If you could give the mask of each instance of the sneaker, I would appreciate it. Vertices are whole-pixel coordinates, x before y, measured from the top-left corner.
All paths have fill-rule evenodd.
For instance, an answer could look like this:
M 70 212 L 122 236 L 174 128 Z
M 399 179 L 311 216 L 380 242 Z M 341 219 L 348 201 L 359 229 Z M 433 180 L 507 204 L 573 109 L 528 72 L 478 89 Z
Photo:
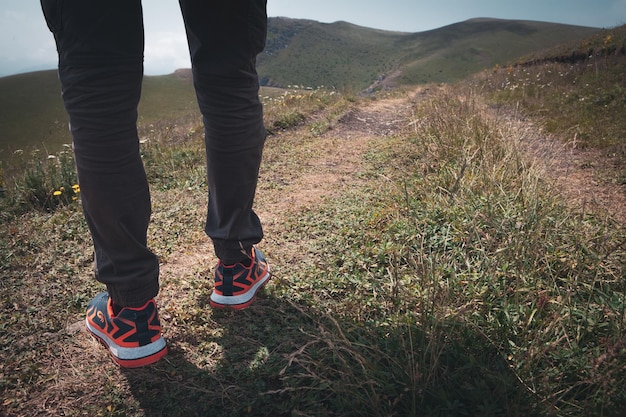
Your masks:
M 165 340 L 161 335 L 161 329 L 156 305 L 153 299 L 149 301 L 141 308 L 134 308 L 124 307 L 115 317 L 113 313 L 112 302 L 107 292 L 101 292 L 87 305 L 86 328 L 96 340 L 100 341 L 109 351 L 114 361 L 123 368 L 135 368 L 151 364 L 162 358 L 168 352 Z
M 238 310 L 244 309 L 250 305 L 254 299 L 257 293 L 267 282 L 271 276 L 269 266 L 261 252 L 255 248 L 253 248 L 250 266 L 246 266 L 241 263 L 237 263 L 231 266 L 226 266 L 220 260 L 215 272 L 215 286 L 210 298 L 210 305 L 215 308 L 232 308 Z

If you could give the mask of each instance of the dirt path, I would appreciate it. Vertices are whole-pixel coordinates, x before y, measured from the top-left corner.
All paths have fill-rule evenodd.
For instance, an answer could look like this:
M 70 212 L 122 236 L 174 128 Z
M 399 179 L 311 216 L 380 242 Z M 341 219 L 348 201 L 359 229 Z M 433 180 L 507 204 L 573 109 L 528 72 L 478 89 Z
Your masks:
M 296 212 L 303 208 L 320 202 L 322 198 L 330 197 L 356 182 L 361 167 L 363 156 L 371 140 L 384 140 L 386 136 L 396 135 L 409 126 L 413 96 L 400 97 L 367 101 L 345 115 L 333 127 L 320 137 L 315 138 L 316 154 L 305 162 L 306 167 L 300 174 L 286 180 L 287 186 L 274 198 L 269 197 L 270 203 L 259 204 L 258 211 L 262 218 L 271 219 L 285 210 Z
M 262 168 L 256 209 L 264 224 L 266 235 L 263 247 L 270 257 L 274 251 L 279 252 L 282 260 L 287 264 L 297 258 L 296 249 L 288 250 L 273 236 L 282 234 L 285 219 L 336 195 L 358 183 L 363 161 L 363 156 L 371 142 L 402 133 L 411 128 L 412 110 L 417 102 L 430 94 L 436 87 L 420 87 L 406 95 L 379 99 L 365 100 L 345 115 L 329 130 L 321 136 L 314 138 L 314 151 L 299 161 L 297 170 L 290 167 L 280 170 L 279 178 L 262 178 L 266 174 Z M 582 212 L 600 209 L 605 210 L 617 221 L 626 224 L 626 197 L 622 186 L 602 184 L 595 179 L 593 170 L 584 168 L 598 161 L 597 153 L 579 151 L 548 136 L 531 122 L 509 113 L 491 112 L 489 117 L 495 117 L 499 123 L 508 123 L 507 128 L 514 132 L 528 156 L 544 167 L 545 173 L 567 200 Z M 169 258 L 162 268 L 164 278 L 178 276 L 187 276 L 208 271 L 216 262 L 208 239 L 204 244 L 181 251 Z M 279 140 L 290 141 L 311 140 L 299 130 L 285 132 Z M 265 148 L 272 147 L 272 137 Z M 168 297 L 166 291 L 163 296 L 166 303 Z M 281 187 L 275 187 L 273 183 L 280 183 Z
M 280 138 L 270 137 L 266 145 L 265 164 L 279 165 L 284 164 L 284 168 L 261 169 L 261 176 L 254 208 L 263 222 L 265 234 L 262 249 L 269 259 L 280 259 L 280 263 L 273 262 L 274 271 L 280 272 L 281 264 L 289 265 L 298 259 L 300 251 L 297 245 L 284 245 L 277 236 L 283 235 L 285 219 L 311 207 L 321 204 L 323 200 L 340 194 L 360 181 L 359 174 L 362 170 L 363 157 L 371 140 L 382 140 L 410 128 L 411 114 L 415 101 L 429 92 L 424 88 L 420 88 L 411 94 L 389 98 L 365 100 L 346 114 L 324 134 L 313 139 L 298 129 L 281 133 Z M 179 277 L 201 276 L 210 277 L 212 269 L 216 262 L 211 243 L 205 238 L 168 256 L 161 266 L 162 288 L 159 297 L 160 305 L 167 309 L 168 304 L 175 303 L 179 293 L 186 289 L 180 288 Z M 274 155 L 276 145 L 272 142 L 279 140 L 289 142 L 311 141 L 313 149 L 306 156 L 297 155 L 298 163 L 292 163 L 293 155 Z
M 398 134 L 410 127 L 413 106 L 437 87 L 419 87 L 407 96 L 366 102 L 358 108 L 342 118 L 337 126 L 322 138 L 320 147 L 327 150 L 311 163 L 317 173 L 303 176 L 289 197 L 295 210 L 338 190 L 338 185 L 348 185 L 355 177 L 350 175 L 358 170 L 369 140 L 383 140 L 387 136 Z M 602 152 L 594 149 L 584 150 L 577 148 L 574 141 L 565 143 L 544 132 L 541 128 L 529 120 L 509 112 L 495 115 L 500 120 L 504 119 L 516 136 L 521 139 L 522 150 L 536 163 L 542 166 L 548 182 L 552 182 L 568 204 L 583 215 L 589 212 L 607 216 L 626 226 L 626 186 L 599 180 L 597 168 L 609 166 L 610 162 Z

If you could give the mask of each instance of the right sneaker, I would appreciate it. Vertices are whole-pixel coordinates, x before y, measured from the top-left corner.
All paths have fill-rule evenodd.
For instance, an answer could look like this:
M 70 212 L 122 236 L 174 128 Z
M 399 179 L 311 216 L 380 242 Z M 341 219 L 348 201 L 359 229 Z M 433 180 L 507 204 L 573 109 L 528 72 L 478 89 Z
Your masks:
M 113 311 L 112 302 L 107 292 L 101 292 L 87 305 L 86 327 L 89 332 L 108 349 L 114 361 L 120 366 L 126 368 L 136 368 L 155 363 L 167 353 L 167 348 L 165 340 L 161 335 L 161 328 L 156 305 L 153 299 L 140 308 L 123 307 L 116 316 Z
M 233 265 L 225 265 L 219 260 L 215 273 L 215 286 L 210 298 L 210 305 L 215 308 L 229 308 L 240 310 L 248 307 L 254 300 L 257 293 L 267 282 L 271 276 L 269 266 L 262 253 L 257 249 L 253 247 L 249 267 L 240 262 Z

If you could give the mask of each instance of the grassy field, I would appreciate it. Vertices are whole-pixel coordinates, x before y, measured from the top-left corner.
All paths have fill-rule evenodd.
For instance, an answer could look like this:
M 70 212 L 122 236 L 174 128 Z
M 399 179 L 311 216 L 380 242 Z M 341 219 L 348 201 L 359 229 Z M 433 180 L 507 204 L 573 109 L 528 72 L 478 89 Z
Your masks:
M 62 101 L 60 84 L 56 70 L 49 70 L 0 78 L 0 133 L 0 163 L 8 169 L 15 165 L 19 166 L 21 158 L 30 159 L 34 157 L 44 158 L 49 154 L 53 154 L 63 149 L 63 145 L 71 143 L 67 117 Z M 197 107 L 194 91 L 190 79 L 176 74 L 144 77 L 143 92 L 139 110 L 140 123 L 148 125 L 165 117 L 174 119 L 188 113 Z M 163 114 L 164 107 L 168 111 Z
M 13 157 L 13 152 L 20 149 L 29 151 L 34 147 L 42 148 L 49 147 L 51 152 L 58 151 L 63 143 L 71 143 L 71 138 L 68 130 L 67 117 L 61 100 L 59 80 L 56 71 L 42 71 L 34 73 L 23 74 L 0 78 L 0 91 L 2 95 L 0 102 L 0 161 L 5 162 Z
M 536 112 L 537 96 L 537 83 L 518 83 L 514 97 L 504 79 L 525 70 L 545 78 L 554 67 L 527 63 L 518 67 L 495 69 L 460 84 L 400 90 L 365 99 L 322 89 L 265 90 L 266 125 L 269 131 L 256 206 L 268 235 L 260 246 L 273 266 L 274 277 L 250 309 L 242 312 L 212 311 L 208 306 L 214 257 L 203 231 L 206 189 L 200 121 L 195 111 L 141 125 L 143 158 L 152 188 L 154 211 L 148 244 L 161 257 L 161 291 L 157 300 L 170 352 L 166 359 L 147 369 L 128 371 L 117 368 L 82 329 L 86 302 L 103 288 L 92 279 L 92 248 L 71 176 L 71 152 L 30 168 L 30 181 L 48 181 L 35 199 L 23 181 L 3 194 L 0 227 L 0 415 L 193 416 L 622 416 L 626 406 L 626 226 L 600 210 L 581 212 L 560 194 L 542 161 L 526 158 L 524 132 L 493 108 L 508 108 L 525 123 L 543 124 L 566 141 L 570 122 L 550 123 L 564 113 L 562 103 L 546 99 Z M 622 79 L 613 79 L 612 70 L 625 56 L 613 53 L 604 65 L 593 66 L 599 89 L 625 88 Z M 567 91 L 587 97 L 586 85 L 577 78 Z M 619 132 L 620 121 L 588 116 L 588 123 L 610 124 Z M 585 75 L 592 60 L 583 60 L 571 71 Z M 604 141 L 589 140 L 586 146 L 605 149 Z M 608 106 L 626 106 L 620 98 Z

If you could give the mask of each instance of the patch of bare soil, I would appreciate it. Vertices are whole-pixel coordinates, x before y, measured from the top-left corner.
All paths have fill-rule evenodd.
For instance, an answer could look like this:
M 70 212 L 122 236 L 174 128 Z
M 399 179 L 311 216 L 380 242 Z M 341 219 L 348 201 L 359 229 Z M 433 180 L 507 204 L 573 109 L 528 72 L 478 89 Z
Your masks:
M 288 187 L 282 189 L 272 203 L 259 206 L 258 211 L 263 219 L 272 219 L 276 213 L 283 213 L 287 211 L 296 212 L 303 208 L 320 202 L 322 198 L 331 197 L 344 188 L 358 181 L 357 175 L 361 169 L 362 157 L 367 150 L 369 141 L 395 135 L 408 127 L 412 106 L 410 96 L 367 101 L 346 114 L 326 133 L 315 139 L 316 155 L 306 162 L 304 171 L 286 180 Z
M 314 152 L 298 163 L 298 170 L 283 170 L 278 181 L 282 186 L 278 189 L 266 188 L 268 181 L 263 181 L 263 168 L 256 204 L 256 210 L 263 222 L 266 237 L 263 243 L 263 249 L 269 257 L 280 260 L 274 271 L 280 276 L 281 264 L 290 265 L 300 260 L 302 255 L 299 242 L 287 245 L 279 239 L 284 236 L 285 220 L 305 210 L 319 205 L 326 199 L 332 198 L 353 187 L 361 181 L 360 174 L 363 170 L 363 157 L 370 145 L 371 141 L 384 140 L 388 137 L 397 135 L 410 127 L 411 113 L 414 106 L 414 102 L 425 89 L 420 89 L 418 93 L 396 97 L 365 100 L 345 114 L 323 135 L 312 137 L 298 130 L 285 132 L 281 140 L 294 141 L 313 141 Z

